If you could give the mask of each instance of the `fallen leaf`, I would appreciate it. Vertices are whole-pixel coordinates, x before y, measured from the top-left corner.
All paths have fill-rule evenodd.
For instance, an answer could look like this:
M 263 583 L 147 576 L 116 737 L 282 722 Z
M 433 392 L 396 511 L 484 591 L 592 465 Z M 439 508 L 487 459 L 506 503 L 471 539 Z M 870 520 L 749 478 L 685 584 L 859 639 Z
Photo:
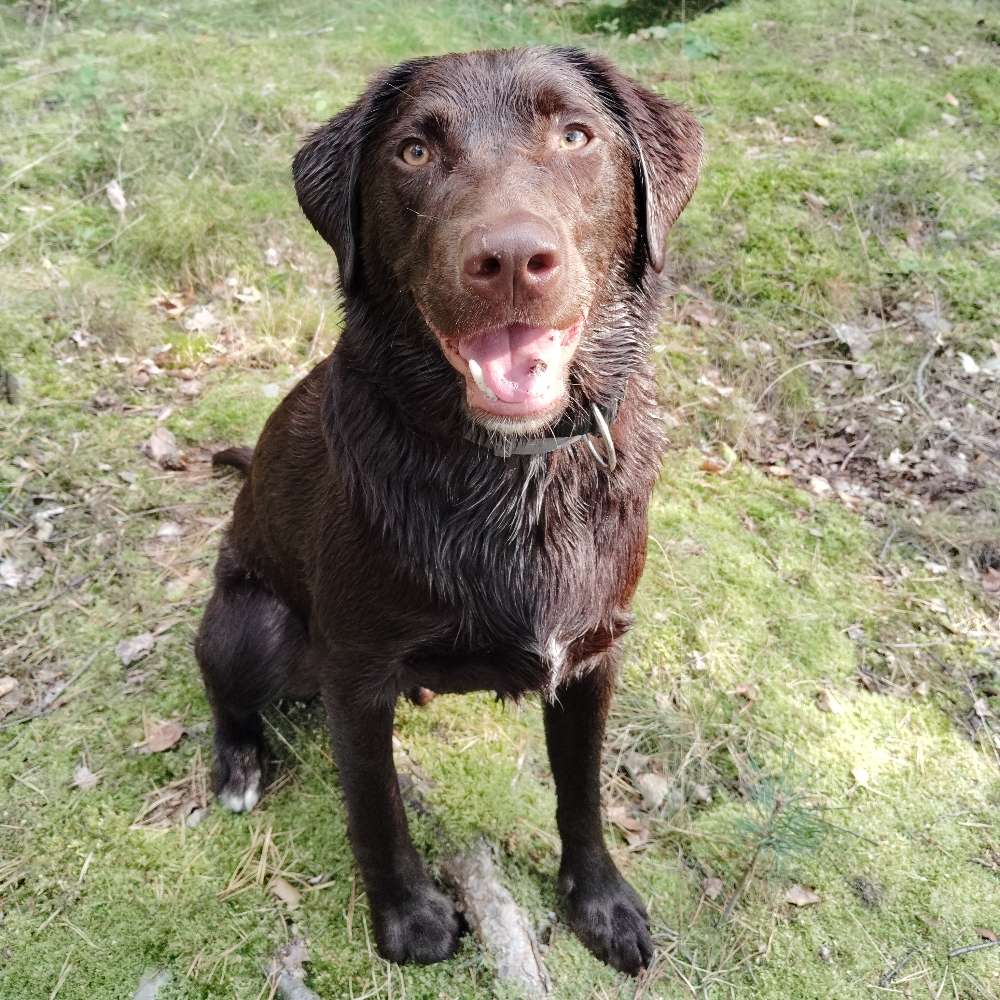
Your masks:
M 151 304 L 157 309 L 170 317 L 177 317 L 183 314 L 187 308 L 187 304 L 180 296 L 162 295 L 153 299 Z
M 818 496 L 824 496 L 829 494 L 832 490 L 830 483 L 824 477 L 815 475 L 809 478 L 808 485 L 811 492 Z
M 146 632 L 125 640 L 120 641 L 116 646 L 116 653 L 124 666 L 128 667 L 150 653 L 155 645 L 155 637 L 150 633 Z
M 629 846 L 633 848 L 640 847 L 649 840 L 650 834 L 648 826 L 637 818 L 629 814 L 624 804 L 619 803 L 609 807 L 606 811 L 607 819 L 622 831 Z
M 105 188 L 106 195 L 111 206 L 119 215 L 123 216 L 127 209 L 127 201 L 123 190 L 120 183 L 117 179 L 113 179 Z
M 959 101 L 955 95 L 949 92 L 944 95 L 944 101 L 953 107 L 959 107 Z
M 90 791 L 94 789 L 100 781 L 99 776 L 94 773 L 85 765 L 81 764 L 74 771 L 73 785 L 78 788 L 84 791 Z
M 813 121 L 816 126 L 820 128 L 828 128 L 832 127 L 832 121 L 822 114 L 817 114 L 813 116 Z
M 822 688 L 816 693 L 815 698 L 816 707 L 821 711 L 832 714 L 842 714 L 844 711 L 844 705 L 834 693 L 829 688 Z
M 183 534 L 183 530 L 181 526 L 175 522 L 171 521 L 165 521 L 159 527 L 156 532 L 156 538 L 171 542 L 180 539 Z
M 990 714 L 990 709 L 986 698 L 976 698 L 973 704 L 973 710 L 976 716 L 981 719 L 986 719 Z
M 996 594 L 1000 593 L 1000 570 L 994 567 L 989 567 L 982 572 L 981 581 L 983 589 L 986 593 L 992 594 Z
M 857 786 L 862 787 L 868 787 L 870 776 L 866 768 L 860 765 L 852 768 L 851 775 Z
M 981 373 L 981 368 L 977 361 L 968 354 L 964 352 L 956 352 L 964 374 L 971 375 L 975 375 Z
M 268 887 L 271 893 L 291 910 L 297 909 L 301 902 L 301 892 L 282 877 L 278 876 L 272 879 Z
M 247 304 L 252 304 L 261 301 L 262 295 L 260 291 L 254 286 L 246 286 L 233 294 L 235 298 L 242 303 Z
M 142 446 L 143 453 L 165 470 L 181 470 L 185 468 L 183 457 L 177 445 L 175 437 L 171 431 L 161 424 L 155 428 L 150 437 Z
M 4 697 L 18 687 L 19 683 L 17 679 L 11 676 L 0 677 L 0 697 Z
M 803 192 L 803 199 L 812 207 L 817 209 L 829 207 L 829 201 L 825 198 L 819 195 L 809 191 Z
M 217 317 L 209 306 L 203 305 L 194 309 L 183 322 L 183 328 L 189 332 L 206 332 L 221 327 L 221 320 Z
M 635 780 L 635 784 L 642 796 L 645 807 L 650 810 L 657 810 L 662 804 L 673 784 L 669 779 L 653 772 L 646 772 L 638 776 Z
M 796 884 L 791 887 L 785 892 L 784 897 L 785 902 L 797 907 L 801 907 L 818 904 L 822 899 L 812 890 L 801 885 Z
M 837 340 L 846 346 L 851 356 L 857 359 L 863 358 L 872 348 L 872 338 L 868 332 L 853 324 L 841 323 L 833 325 L 832 329 Z
M 696 802 L 707 804 L 711 803 L 712 799 L 712 789 L 708 784 L 694 784 L 691 790 L 691 798 Z
M 997 933 L 987 928 L 978 927 L 980 928 L 975 928 L 975 933 L 984 940 L 989 942 L 996 943 L 999 939 Z
M 759 694 L 759 690 L 756 685 L 749 683 L 741 683 L 735 688 L 733 693 L 749 702 L 755 701 Z
M 701 887 L 702 892 L 709 900 L 715 900 L 722 894 L 724 887 L 722 880 L 716 877 L 709 877 L 702 880 Z
M 712 327 L 717 326 L 719 321 L 712 307 L 705 303 L 696 303 L 687 313 L 688 318 L 694 321 L 695 324 L 701 327 Z
M 147 728 L 145 740 L 133 746 L 141 753 L 146 754 L 163 752 L 171 749 L 176 746 L 185 733 L 184 727 L 176 721 L 164 721 L 152 725 Z
M 930 692 L 930 686 L 928 681 L 924 680 L 915 685 L 913 691 L 914 695 L 924 698 L 929 696 Z
M 706 456 L 700 465 L 700 469 L 711 474 L 721 474 L 728 470 L 728 464 L 716 457 L 712 456 Z

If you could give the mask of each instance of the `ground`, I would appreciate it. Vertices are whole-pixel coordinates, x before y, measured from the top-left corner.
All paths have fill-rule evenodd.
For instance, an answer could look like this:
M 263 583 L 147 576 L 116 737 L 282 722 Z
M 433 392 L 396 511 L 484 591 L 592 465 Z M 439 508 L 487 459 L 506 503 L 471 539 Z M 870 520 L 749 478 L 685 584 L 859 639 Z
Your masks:
M 268 795 L 250 816 L 230 816 L 208 801 L 209 716 L 190 648 L 237 480 L 212 475 L 205 457 L 219 444 L 251 443 L 279 395 L 334 343 L 340 322 L 333 257 L 300 216 L 289 184 L 289 160 L 303 131 L 344 105 L 376 68 L 414 53 L 568 40 L 605 51 L 650 86 L 693 107 L 709 139 L 703 183 L 669 243 L 678 292 L 656 348 L 671 446 L 653 504 L 649 559 L 608 742 L 605 795 L 613 853 L 648 904 L 659 951 L 653 969 L 633 982 L 599 965 L 567 931 L 554 886 L 558 851 L 538 704 L 502 707 L 483 695 L 403 707 L 397 724 L 401 762 L 419 776 L 425 812 L 414 817 L 415 838 L 434 866 L 481 836 L 494 845 L 499 875 L 542 938 L 555 997 L 1000 998 L 1000 667 L 997 418 L 1000 414 L 997 192 L 1000 18 L 995 4 L 896 0 L 783 0 L 729 4 L 436 2 L 134 3 L 7 3 L 0 10 L 0 775 L 0 992 L 4 1000 L 129 997 L 147 969 L 170 973 L 159 997 L 269 997 L 271 956 L 292 937 L 307 942 L 306 983 L 323 998 L 506 996 L 482 943 L 469 938 L 451 963 L 398 969 L 375 956 L 322 723 L 314 706 L 284 706 L 268 718 L 277 763 Z

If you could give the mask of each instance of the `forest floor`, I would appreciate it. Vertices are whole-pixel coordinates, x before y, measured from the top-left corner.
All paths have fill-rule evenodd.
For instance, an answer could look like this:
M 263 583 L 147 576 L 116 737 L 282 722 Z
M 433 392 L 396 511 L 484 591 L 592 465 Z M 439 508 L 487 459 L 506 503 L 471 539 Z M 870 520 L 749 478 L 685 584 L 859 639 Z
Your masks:
M 414 836 L 434 867 L 483 836 L 493 845 L 498 875 L 541 938 L 556 998 L 1000 998 L 1000 305 L 1000 13 L 993 3 L 918 4 L 904 0 L 748 0 L 692 16 L 699 4 L 434 2 L 138 3 L 70 1 L 0 6 L 0 595 L 0 996 L 5 1000 L 128 998 L 145 972 L 167 973 L 159 998 L 272 997 L 272 957 L 294 938 L 306 943 L 305 983 L 323 998 L 508 996 L 481 941 L 468 936 L 455 960 L 428 968 L 395 967 L 377 958 L 349 850 L 327 738 L 316 706 L 282 706 L 267 718 L 277 761 L 266 797 L 251 815 L 227 815 L 209 800 L 210 717 L 190 647 L 238 481 L 211 473 L 207 457 L 219 444 L 251 444 L 277 399 L 334 344 L 340 321 L 333 256 L 298 213 L 288 162 L 304 132 L 349 101 L 375 69 L 416 53 L 566 41 L 604 51 L 652 87 L 691 106 L 707 128 L 704 180 L 669 243 L 677 290 L 655 349 L 671 446 L 653 502 L 649 557 L 606 749 L 607 834 L 618 862 L 649 905 L 658 951 L 649 973 L 630 981 L 599 964 L 568 931 L 554 885 L 559 850 L 538 703 L 506 708 L 484 694 L 400 708 L 397 731 L 401 761 L 420 778 L 425 812 L 413 815 Z M 154 462 L 170 431 L 181 454 Z

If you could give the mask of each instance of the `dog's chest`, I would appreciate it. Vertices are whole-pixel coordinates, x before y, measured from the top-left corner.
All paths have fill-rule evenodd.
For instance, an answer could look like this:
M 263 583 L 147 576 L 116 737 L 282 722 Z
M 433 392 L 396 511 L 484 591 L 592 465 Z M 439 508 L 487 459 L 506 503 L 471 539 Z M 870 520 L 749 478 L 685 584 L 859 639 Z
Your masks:
M 408 679 L 437 691 L 495 690 L 499 695 L 515 697 L 532 690 L 552 694 L 560 684 L 594 666 L 628 628 L 627 595 L 620 593 L 621 569 L 617 561 L 629 547 L 622 545 L 601 553 L 597 534 L 585 523 L 547 545 L 527 545 L 514 555 L 508 546 L 491 550 L 486 544 L 480 551 L 483 558 L 479 567 L 455 566 L 449 581 L 450 600 L 444 634 L 437 628 L 429 630 L 427 637 L 407 658 Z

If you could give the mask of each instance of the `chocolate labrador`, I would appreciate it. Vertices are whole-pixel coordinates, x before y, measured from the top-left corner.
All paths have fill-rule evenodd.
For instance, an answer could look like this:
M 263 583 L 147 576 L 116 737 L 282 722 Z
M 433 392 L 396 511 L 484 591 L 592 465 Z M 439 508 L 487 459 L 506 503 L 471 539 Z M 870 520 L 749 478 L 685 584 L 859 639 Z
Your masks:
M 662 454 L 649 349 L 666 283 L 662 275 L 665 235 L 693 192 L 699 168 L 702 132 L 688 111 L 629 80 L 608 61 L 570 47 L 417 58 L 376 76 L 359 100 L 309 136 L 294 160 L 294 184 L 303 211 L 338 258 L 346 321 L 335 350 L 294 388 L 269 419 L 256 448 L 222 451 L 215 459 L 246 471 L 195 648 L 214 713 L 217 792 L 222 804 L 237 812 L 253 808 L 262 788 L 262 709 L 277 696 L 323 695 L 354 851 L 365 884 L 380 953 L 394 961 L 437 962 L 454 954 L 462 927 L 452 902 L 436 886 L 410 839 L 392 755 L 394 708 L 400 693 L 494 691 L 503 698 L 541 692 L 562 847 L 560 878 L 570 924 L 594 955 L 635 975 L 652 959 L 645 907 L 608 855 L 602 832 L 599 785 L 602 741 L 620 644 L 645 558 L 648 504 Z

